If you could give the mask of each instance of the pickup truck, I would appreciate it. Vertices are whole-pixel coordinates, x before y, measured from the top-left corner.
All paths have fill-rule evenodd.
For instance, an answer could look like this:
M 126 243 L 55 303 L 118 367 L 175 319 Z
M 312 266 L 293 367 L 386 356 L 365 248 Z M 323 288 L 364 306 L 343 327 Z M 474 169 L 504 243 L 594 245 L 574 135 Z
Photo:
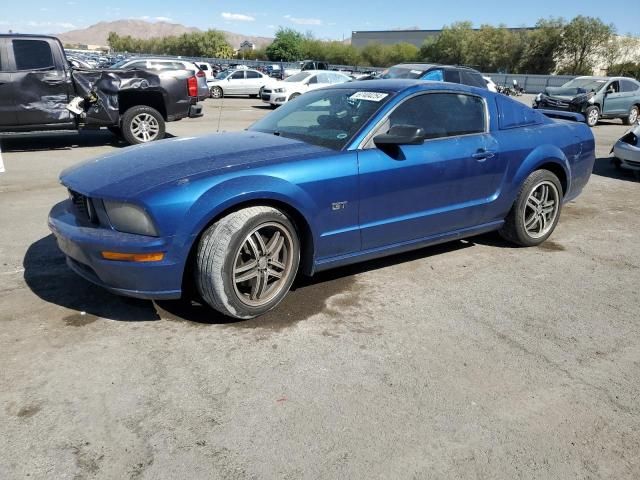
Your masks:
M 71 130 L 107 128 L 130 144 L 145 143 L 163 138 L 165 134 L 165 122 L 175 121 L 188 117 L 202 117 L 202 106 L 198 104 L 198 87 L 196 75 L 189 71 L 169 71 L 151 72 L 143 70 L 92 70 L 73 67 L 66 57 L 60 40 L 52 36 L 4 34 L 0 36 L 0 134 L 23 132 L 40 132 L 56 130 Z

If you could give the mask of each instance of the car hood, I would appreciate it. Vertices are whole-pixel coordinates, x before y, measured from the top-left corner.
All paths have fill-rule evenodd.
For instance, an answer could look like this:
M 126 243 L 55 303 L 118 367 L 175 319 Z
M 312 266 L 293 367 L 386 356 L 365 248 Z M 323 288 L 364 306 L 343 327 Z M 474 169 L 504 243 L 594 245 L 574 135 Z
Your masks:
M 582 88 L 576 88 L 554 87 L 546 87 L 543 93 L 549 96 L 562 99 L 569 100 L 580 96 L 584 96 L 589 94 L 590 92 Z
M 61 173 L 60 178 L 62 184 L 73 190 L 89 196 L 119 199 L 133 198 L 143 192 L 166 184 L 203 175 L 214 175 L 254 165 L 261 165 L 312 157 L 333 152 L 326 148 L 312 145 L 296 140 L 253 131 L 213 134 L 199 137 L 179 138 L 164 140 L 126 148 L 121 151 L 101 156 L 65 170 Z

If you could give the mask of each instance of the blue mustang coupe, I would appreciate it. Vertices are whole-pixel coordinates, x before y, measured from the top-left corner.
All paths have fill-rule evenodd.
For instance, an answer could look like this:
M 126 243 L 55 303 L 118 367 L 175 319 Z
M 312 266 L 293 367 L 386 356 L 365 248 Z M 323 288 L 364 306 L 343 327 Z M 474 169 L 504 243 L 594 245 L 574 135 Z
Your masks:
M 593 134 L 583 122 L 550 118 L 510 98 L 481 89 L 456 84 L 410 80 L 385 80 L 348 83 L 310 92 L 261 119 L 246 131 L 167 140 L 125 149 L 71 168 L 61 173 L 61 182 L 69 190 L 69 199 L 53 207 L 48 222 L 70 266 L 79 275 L 118 294 L 151 299 L 173 299 L 185 294 L 185 285 L 194 284 L 205 303 L 231 317 L 252 318 L 273 308 L 284 298 L 299 270 L 309 275 L 317 271 L 495 230 L 517 245 L 534 246 L 546 240 L 554 230 L 563 204 L 577 197 L 589 179 L 595 159 Z

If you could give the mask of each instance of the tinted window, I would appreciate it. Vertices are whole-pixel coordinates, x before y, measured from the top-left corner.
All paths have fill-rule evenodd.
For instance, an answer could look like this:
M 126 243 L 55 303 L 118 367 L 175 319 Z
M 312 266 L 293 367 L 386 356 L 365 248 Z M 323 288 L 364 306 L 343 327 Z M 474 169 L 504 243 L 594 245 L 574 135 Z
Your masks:
M 138 61 L 134 62 L 125 67 L 127 69 L 137 69 L 135 68 L 142 69 L 146 69 L 147 67 L 146 61 Z
M 501 129 L 506 129 L 542 123 L 542 114 L 515 100 L 513 100 L 502 95 L 495 96 L 499 112 L 499 125 Z
M 460 76 L 459 71 L 455 70 L 445 70 L 444 75 L 444 80 L 447 82 L 456 83 L 460 83 Z
M 236 71 L 238 72 L 233 73 L 230 78 L 234 80 L 240 79 L 244 79 L 245 77 L 245 72 L 243 71 Z
M 199 64 L 199 68 L 204 71 L 210 70 L 209 69 L 207 64 L 206 64 Z
M 307 83 L 310 84 L 317 84 L 318 82 L 318 75 L 315 75 L 311 77 Z
M 31 70 L 51 68 L 54 64 L 50 47 L 48 42 L 39 40 L 13 40 L 13 47 L 16 66 L 16 70 Z
M 436 69 L 428 72 L 421 78 L 425 80 L 438 81 L 443 81 L 443 71 L 440 69 Z
M 255 79 L 257 78 L 261 78 L 261 76 L 258 72 L 254 71 L 247 71 L 247 78 Z
M 448 93 L 434 93 L 417 96 L 409 99 L 399 106 L 389 117 L 389 128 L 396 125 L 407 125 L 416 126 L 424 129 L 427 138 L 436 138 L 485 132 L 485 107 L 482 99 L 471 95 Z
M 640 85 L 635 83 L 635 82 L 628 80 L 621 80 L 620 83 L 622 92 L 632 92 L 638 90 L 640 87 Z
M 482 76 L 477 73 L 469 71 L 463 70 L 459 72 L 461 77 L 461 83 L 472 86 L 483 88 L 487 88 L 486 83 L 482 77 Z

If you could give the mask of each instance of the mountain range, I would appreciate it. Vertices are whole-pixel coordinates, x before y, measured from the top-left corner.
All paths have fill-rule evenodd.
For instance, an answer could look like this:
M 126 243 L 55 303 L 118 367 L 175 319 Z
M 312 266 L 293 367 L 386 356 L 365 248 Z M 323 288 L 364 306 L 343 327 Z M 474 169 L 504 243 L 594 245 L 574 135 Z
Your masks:
M 138 38 L 146 39 L 159 37 L 174 36 L 201 31 L 200 29 L 163 21 L 153 22 L 136 19 L 126 19 L 109 22 L 100 22 L 83 29 L 74 30 L 56 35 L 64 44 L 107 45 L 107 38 L 110 31 L 122 36 L 129 35 Z M 271 44 L 274 38 L 247 35 L 220 30 L 225 36 L 229 44 L 234 48 L 238 48 L 243 41 L 247 40 L 255 44 L 257 48 L 262 48 Z

